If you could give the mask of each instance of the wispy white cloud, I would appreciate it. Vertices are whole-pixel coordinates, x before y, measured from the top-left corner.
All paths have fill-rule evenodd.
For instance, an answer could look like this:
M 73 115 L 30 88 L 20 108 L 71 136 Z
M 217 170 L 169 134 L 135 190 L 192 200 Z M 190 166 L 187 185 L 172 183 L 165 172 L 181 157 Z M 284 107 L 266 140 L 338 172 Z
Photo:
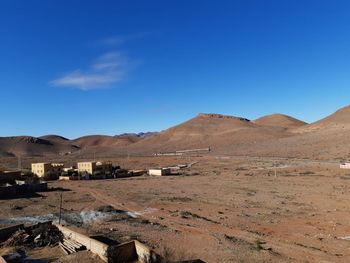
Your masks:
M 129 68 L 129 61 L 126 56 L 119 52 L 110 52 L 104 54 L 97 59 L 95 63 L 91 64 L 88 70 L 84 71 L 78 69 L 66 74 L 61 77 L 50 82 L 53 86 L 58 86 L 76 88 L 83 90 L 88 90 L 106 88 L 123 80 Z
M 152 33 L 148 32 L 140 32 L 138 33 L 131 34 L 125 35 L 117 35 L 102 39 L 98 41 L 98 44 L 110 46 L 114 46 L 123 44 L 131 40 L 134 40 L 143 38 Z
M 131 65 L 135 66 L 135 60 L 132 64 L 124 53 L 118 52 L 110 52 L 104 54 L 98 58 L 97 58 L 95 62 L 89 65 L 88 69 L 77 69 L 51 81 L 50 84 L 56 86 L 76 88 L 83 90 L 88 90 L 106 88 L 123 80 L 130 69 Z M 139 32 L 139 33 L 124 35 L 117 35 L 102 39 L 96 42 L 97 44 L 109 48 L 121 48 L 118 46 L 127 42 L 143 38 L 149 35 L 151 32 Z

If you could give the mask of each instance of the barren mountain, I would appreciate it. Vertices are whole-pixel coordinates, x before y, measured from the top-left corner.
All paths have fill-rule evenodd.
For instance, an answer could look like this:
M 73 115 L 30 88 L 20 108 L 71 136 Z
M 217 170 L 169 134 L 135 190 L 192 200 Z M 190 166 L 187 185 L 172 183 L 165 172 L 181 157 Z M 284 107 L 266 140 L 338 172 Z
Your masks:
M 129 149 L 137 150 L 144 149 L 155 152 L 170 151 L 200 147 L 206 147 L 211 146 L 214 154 L 230 154 L 246 156 L 273 156 L 320 159 L 341 159 L 350 160 L 350 107 L 346 107 L 339 110 L 333 114 L 321 120 L 311 124 L 307 124 L 286 115 L 273 115 L 263 117 L 253 122 L 246 119 L 242 118 L 212 114 L 202 114 L 184 123 L 164 131 L 156 135 L 134 144 L 130 145 Z
M 64 154 L 76 151 L 78 147 L 70 144 L 62 143 L 51 141 L 45 139 L 28 136 L 17 136 L 13 137 L 0 137 L 0 152 L 1 156 L 9 156 L 14 155 L 18 156 L 21 155 L 26 156 L 24 155 L 37 156 L 55 154 Z
M 254 123 L 265 126 L 270 126 L 288 128 L 294 128 L 303 126 L 307 124 L 307 123 L 287 115 L 281 114 L 270 114 L 272 115 L 267 115 L 254 120 Z
M 84 136 L 71 141 L 74 144 L 80 147 L 80 148 L 99 147 L 123 147 L 133 143 L 139 140 L 140 138 L 136 136 L 132 135 L 118 136 L 96 135 L 90 135 L 88 136 Z
M 65 154 L 79 151 L 79 153 L 102 153 L 106 156 L 111 156 L 118 153 L 140 153 L 147 154 L 197 148 L 211 147 L 213 154 L 226 154 L 258 156 L 271 156 L 331 159 L 335 158 L 344 159 L 350 159 L 350 105 L 317 122 L 307 124 L 290 116 L 279 114 L 274 114 L 262 117 L 254 121 L 239 117 L 216 114 L 201 114 L 185 122 L 158 133 L 123 134 L 114 136 L 96 135 L 85 136 L 72 140 L 56 135 L 48 135 L 38 138 L 26 136 L 10 137 L 0 137 L 0 156 Z
M 260 141 L 281 138 L 290 135 L 283 130 L 278 128 L 261 126 L 245 118 L 216 114 L 199 114 L 197 117 L 193 118 L 188 121 L 159 133 L 134 144 L 130 145 L 129 149 L 137 151 L 151 151 L 155 152 L 160 151 L 172 151 L 197 147 L 206 147 L 211 146 L 215 148 L 223 146 L 234 147 L 235 144 L 254 144 Z
M 0 137 L 0 156 L 4 157 L 7 156 L 36 156 L 59 155 L 70 154 L 78 150 L 88 152 L 90 148 L 94 152 L 102 152 L 112 148 L 113 149 L 123 149 L 127 146 L 154 134 L 155 133 L 143 133 L 135 134 L 131 133 L 129 134 L 123 134 L 114 136 L 96 135 L 85 136 L 72 140 L 66 138 L 58 135 L 47 135 L 36 138 L 37 137 L 26 136 Z
M 253 146 L 251 145 L 243 145 L 235 148 L 231 153 L 241 155 L 264 156 L 295 157 L 300 158 L 325 159 L 342 159 L 350 161 L 350 106 L 347 106 L 324 118 L 316 122 L 301 126 L 293 130 L 294 135 L 272 141 L 263 141 Z
M 69 139 L 59 135 L 47 135 L 39 137 L 39 139 L 47 140 L 47 141 L 59 143 L 65 144 L 69 144 L 70 142 L 70 140 Z
M 346 106 L 338 110 L 334 113 L 320 120 L 305 126 L 298 129 L 301 132 L 308 132 L 323 129 L 335 129 L 337 130 L 350 128 L 350 106 Z

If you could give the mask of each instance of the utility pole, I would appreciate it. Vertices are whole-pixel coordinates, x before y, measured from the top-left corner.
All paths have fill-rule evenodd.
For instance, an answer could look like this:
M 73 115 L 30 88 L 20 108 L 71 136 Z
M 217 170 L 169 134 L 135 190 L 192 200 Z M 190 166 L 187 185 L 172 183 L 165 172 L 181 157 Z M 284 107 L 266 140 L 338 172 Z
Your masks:
M 275 163 L 274 165 L 274 173 L 275 179 L 277 176 L 277 167 Z
M 62 204 L 63 196 L 63 192 L 61 192 L 60 195 L 60 200 L 59 215 L 59 226 L 61 224 L 61 220 L 62 210 Z
M 19 154 L 18 159 L 18 169 L 21 170 L 22 169 L 21 166 L 21 157 Z

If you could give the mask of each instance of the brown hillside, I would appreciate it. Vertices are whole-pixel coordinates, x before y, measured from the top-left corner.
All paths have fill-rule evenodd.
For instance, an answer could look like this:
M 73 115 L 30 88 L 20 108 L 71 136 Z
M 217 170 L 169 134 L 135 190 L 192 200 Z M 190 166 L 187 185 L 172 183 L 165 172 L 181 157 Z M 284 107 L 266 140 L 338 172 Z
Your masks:
M 214 148 L 224 145 L 228 145 L 233 148 L 235 144 L 249 144 L 264 140 L 269 140 L 284 137 L 290 135 L 283 130 L 272 127 L 266 127 L 258 125 L 245 118 L 215 114 L 199 114 L 197 117 L 193 118 L 188 121 L 159 133 L 134 144 L 130 145 L 129 149 L 137 151 L 150 151 L 154 152 L 161 151 L 170 151 L 200 147 L 206 147 L 210 146 Z
M 318 159 L 337 159 L 350 161 L 350 106 L 347 106 L 324 118 L 316 122 L 302 126 L 292 131 L 298 131 L 294 135 L 269 141 L 261 141 L 254 145 L 247 145 L 249 144 L 240 145 L 234 148 L 230 147 L 223 147 L 219 150 L 222 152 L 241 155 L 262 156 L 269 156 L 292 157 Z
M 346 106 L 338 110 L 334 113 L 320 120 L 303 127 L 302 127 L 298 130 L 301 132 L 308 132 L 327 128 L 328 129 L 334 129 L 336 130 L 341 129 L 345 129 L 350 128 L 350 106 Z
M 271 126 L 287 128 L 294 128 L 303 126 L 307 124 L 307 123 L 287 115 L 281 114 L 270 114 L 272 115 L 267 115 L 262 117 L 255 120 L 254 119 L 254 123 L 265 126 Z
M 90 135 L 88 136 L 84 136 L 71 141 L 74 144 L 80 147 L 80 148 L 101 147 L 121 147 L 126 146 L 135 142 L 139 140 L 140 138 L 136 136 L 128 135 L 122 136 L 118 136 L 96 135 Z
M 68 143 L 69 145 L 70 141 L 69 139 L 62 136 L 56 135 L 44 135 L 46 136 L 42 136 L 38 138 L 41 139 L 53 142 L 60 143 Z
M 9 155 L 34 156 L 38 155 L 40 156 L 44 155 L 57 154 L 63 154 L 76 151 L 78 147 L 73 145 L 60 143 L 39 138 L 28 136 L 16 136 L 14 137 L 0 137 L 0 153 L 4 156 Z
M 64 154 L 69 152 L 88 153 L 102 153 L 106 156 L 123 153 L 142 153 L 149 154 L 153 153 L 206 147 L 210 146 L 213 154 L 230 154 L 246 156 L 272 156 L 323 159 L 332 159 L 336 158 L 350 160 L 350 105 L 321 120 L 311 124 L 307 124 L 288 116 L 280 114 L 275 114 L 263 117 L 253 121 L 244 118 L 215 114 L 201 114 L 183 123 L 158 133 L 142 135 L 138 134 L 126 134 L 115 136 L 92 135 L 70 140 L 57 135 L 48 135 L 38 138 L 26 136 L 10 137 L 0 137 L 0 156 L 27 155 L 41 155 Z

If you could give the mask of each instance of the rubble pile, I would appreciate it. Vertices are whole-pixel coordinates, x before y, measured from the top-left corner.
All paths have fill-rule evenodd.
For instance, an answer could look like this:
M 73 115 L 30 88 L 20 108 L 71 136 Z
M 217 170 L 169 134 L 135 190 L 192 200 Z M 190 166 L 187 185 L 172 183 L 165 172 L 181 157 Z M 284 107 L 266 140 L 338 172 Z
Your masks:
M 63 235 L 56 226 L 55 226 L 50 222 L 46 222 L 42 223 L 39 223 L 35 225 L 22 228 L 17 231 L 1 245 L 6 246 L 25 246 L 34 248 L 35 247 L 55 246 L 59 244 L 59 242 L 63 240 Z

